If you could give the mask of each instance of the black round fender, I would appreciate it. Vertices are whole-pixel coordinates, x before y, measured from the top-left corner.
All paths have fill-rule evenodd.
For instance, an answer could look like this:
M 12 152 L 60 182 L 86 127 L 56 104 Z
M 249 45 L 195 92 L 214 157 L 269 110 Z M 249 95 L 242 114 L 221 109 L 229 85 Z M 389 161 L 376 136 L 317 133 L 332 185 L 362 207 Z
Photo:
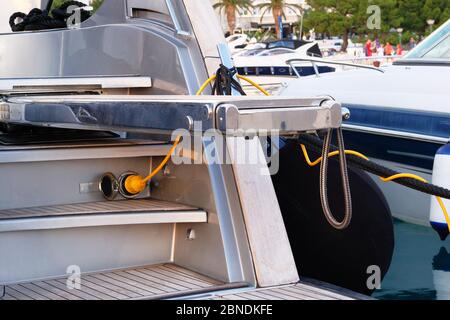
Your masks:
M 361 170 L 349 167 L 349 177 L 352 196 L 353 214 L 352 221 L 348 229 L 340 231 L 329 225 L 322 211 L 319 192 L 319 165 L 312 168 L 306 162 L 298 142 L 291 140 L 285 140 L 279 154 L 279 172 L 272 178 L 300 277 L 304 276 L 326 282 L 365 294 L 371 294 L 377 278 L 376 271 L 381 271 L 378 278 L 382 280 L 389 269 L 394 249 L 394 233 L 392 216 L 387 202 L 382 192 L 369 175 Z M 328 175 L 328 196 L 331 209 L 337 219 L 342 220 L 344 212 L 344 203 L 338 158 L 330 159 Z M 316 159 L 321 155 L 310 152 L 311 159 Z

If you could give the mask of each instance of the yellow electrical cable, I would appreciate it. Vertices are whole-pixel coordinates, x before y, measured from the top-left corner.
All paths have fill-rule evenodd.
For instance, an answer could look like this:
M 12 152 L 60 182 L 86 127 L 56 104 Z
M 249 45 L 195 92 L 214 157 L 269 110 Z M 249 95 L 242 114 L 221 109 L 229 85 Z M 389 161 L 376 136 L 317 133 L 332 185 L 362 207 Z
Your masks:
M 380 177 L 380 179 L 384 182 L 390 182 L 398 179 L 405 178 L 409 178 L 417 180 L 425 183 L 429 183 L 427 180 L 421 177 L 414 174 L 404 173 L 400 174 L 399 174 L 386 178 Z M 443 201 L 441 197 L 440 197 L 435 196 L 444 214 L 449 231 L 450 231 L 450 218 L 447 210 Z
M 265 95 L 270 97 L 270 93 L 269 93 L 263 88 L 258 84 L 250 79 L 241 75 L 237 75 L 238 78 L 247 82 L 256 88 Z M 197 96 L 201 95 L 208 85 L 218 77 L 216 75 L 212 75 L 208 80 L 206 80 L 197 92 L 196 94 Z
M 201 95 L 208 85 L 218 77 L 215 75 L 212 76 L 204 82 L 198 91 L 197 90 L 196 96 L 197 96 Z
M 417 180 L 426 183 L 430 183 L 426 179 L 414 174 L 405 173 L 401 173 L 387 178 L 381 177 L 379 178 L 384 182 L 390 182 L 398 179 L 405 178 L 409 178 Z M 306 161 L 309 166 L 313 167 L 317 165 L 323 161 L 322 157 L 313 162 L 311 162 L 309 155 L 305 146 L 301 143 L 301 148 Z M 435 196 L 443 212 L 449 230 L 450 232 L 450 217 L 443 201 L 441 197 Z M 369 161 L 369 158 L 358 152 L 353 151 L 349 150 L 346 150 L 345 153 L 359 157 Z M 328 157 L 339 155 L 339 151 L 336 151 L 329 154 Z
M 141 193 L 146 188 L 146 184 L 163 169 L 170 159 L 173 153 L 181 140 L 181 136 L 178 136 L 170 150 L 164 159 L 156 169 L 151 172 L 145 179 L 140 176 L 136 175 L 129 176 L 125 181 L 124 185 L 126 191 L 133 195 Z
M 164 159 L 157 168 L 153 170 L 151 174 L 144 178 L 138 175 L 134 175 L 130 176 L 125 180 L 124 185 L 126 191 L 133 195 L 141 193 L 146 187 L 147 183 L 157 175 L 164 167 L 168 162 L 179 143 L 181 139 L 181 136 L 178 136 L 169 152 Z M 243 80 L 249 83 L 266 95 L 266 96 L 270 96 L 270 94 L 255 82 L 243 76 L 237 75 L 238 78 Z M 201 95 L 208 85 L 218 77 L 214 74 L 204 82 L 196 94 L 197 96 Z
M 157 173 L 161 171 L 166 164 L 167 164 L 175 150 L 181 140 L 181 136 L 178 136 L 175 140 L 175 141 L 172 147 L 169 152 L 164 159 L 156 169 L 149 175 L 144 179 L 144 182 L 149 182 Z
M 271 94 L 264 89 L 258 84 L 250 79 L 244 76 L 238 74 L 237 76 L 238 78 L 247 82 L 256 88 L 265 95 L 267 96 L 271 96 L 269 95 Z
M 308 165 L 312 167 L 316 166 L 320 163 L 322 162 L 322 157 L 318 158 L 316 161 L 312 162 L 311 161 L 307 152 L 306 148 L 302 143 L 301 147 L 306 161 Z M 370 160 L 369 159 L 360 153 L 352 150 L 347 150 L 346 149 L 345 154 L 350 155 L 354 155 L 362 158 L 366 160 Z M 328 154 L 328 157 L 333 157 L 339 155 L 340 153 L 339 151 L 335 151 Z

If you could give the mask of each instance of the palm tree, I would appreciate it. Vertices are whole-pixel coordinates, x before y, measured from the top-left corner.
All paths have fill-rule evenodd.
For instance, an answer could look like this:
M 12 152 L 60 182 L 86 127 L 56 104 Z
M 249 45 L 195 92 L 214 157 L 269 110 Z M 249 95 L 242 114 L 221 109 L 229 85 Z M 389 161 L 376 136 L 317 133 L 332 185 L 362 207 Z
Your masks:
M 224 9 L 227 19 L 227 21 L 230 33 L 233 33 L 236 27 L 236 11 L 241 10 L 248 10 L 253 9 L 252 0 L 221 0 L 213 6 L 216 10 L 218 8 L 221 13 Z
M 290 9 L 296 12 L 300 12 L 300 15 L 303 15 L 303 8 L 301 5 L 288 3 L 286 0 L 269 0 L 269 2 L 264 3 L 257 5 L 262 11 L 261 18 L 261 22 L 266 12 L 272 12 L 274 19 L 277 37 L 280 35 L 279 16 L 286 18 L 285 9 Z

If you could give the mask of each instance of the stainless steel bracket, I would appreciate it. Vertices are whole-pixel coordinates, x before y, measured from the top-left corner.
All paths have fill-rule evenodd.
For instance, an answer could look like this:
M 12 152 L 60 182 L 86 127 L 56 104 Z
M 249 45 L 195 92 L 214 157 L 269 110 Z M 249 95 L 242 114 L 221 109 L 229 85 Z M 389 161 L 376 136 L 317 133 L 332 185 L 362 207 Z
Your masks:
M 335 101 L 327 100 L 319 106 L 301 107 L 303 106 L 282 108 L 240 109 L 232 104 L 224 104 L 219 106 L 217 110 L 217 128 L 222 132 L 234 135 L 240 135 L 240 131 L 265 131 L 278 130 L 280 133 L 285 134 L 323 129 L 328 128 L 337 128 L 341 126 L 342 120 L 341 105 Z
M 120 132 L 136 132 L 170 134 L 175 130 L 198 131 L 217 130 L 228 135 L 243 135 L 242 131 L 253 131 L 257 134 L 263 131 L 276 131 L 280 134 L 286 134 L 340 127 L 342 123 L 342 109 L 340 104 L 329 98 L 300 99 L 279 97 L 254 98 L 250 97 L 223 97 L 143 96 L 40 96 L 32 97 L 10 97 L 0 104 L 0 122 L 75 129 L 94 130 L 108 130 Z

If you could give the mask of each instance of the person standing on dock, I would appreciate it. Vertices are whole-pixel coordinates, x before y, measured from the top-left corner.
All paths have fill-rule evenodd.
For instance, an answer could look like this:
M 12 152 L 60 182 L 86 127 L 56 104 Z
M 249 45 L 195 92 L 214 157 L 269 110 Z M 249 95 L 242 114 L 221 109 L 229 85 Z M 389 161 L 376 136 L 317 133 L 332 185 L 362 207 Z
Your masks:
M 387 42 L 385 47 L 384 52 L 386 56 L 391 56 L 393 52 L 393 48 L 391 44 L 388 42 Z
M 368 39 L 366 43 L 365 48 L 366 57 L 371 57 L 372 55 L 372 43 L 370 39 Z
M 411 50 L 415 48 L 416 46 L 417 45 L 415 40 L 414 37 L 411 37 L 409 43 L 409 50 Z
M 381 45 L 377 48 L 377 56 L 382 57 L 385 55 L 385 49 L 383 44 L 379 44 Z

